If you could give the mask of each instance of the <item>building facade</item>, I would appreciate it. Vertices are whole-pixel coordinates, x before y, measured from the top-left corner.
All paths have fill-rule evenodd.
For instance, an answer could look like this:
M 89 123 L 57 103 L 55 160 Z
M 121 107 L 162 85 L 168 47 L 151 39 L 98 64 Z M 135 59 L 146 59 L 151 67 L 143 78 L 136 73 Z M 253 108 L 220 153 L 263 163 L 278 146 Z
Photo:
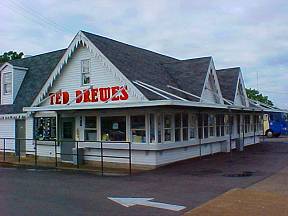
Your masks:
M 234 148 L 241 150 L 245 146 L 259 142 L 259 136 L 262 132 L 262 117 L 261 110 L 249 102 L 246 94 L 244 82 L 240 68 L 232 68 L 216 70 L 212 57 L 206 57 L 183 60 L 173 58 L 86 32 L 80 31 L 66 49 L 8 62 L 1 66 L 0 144 L 4 147 L 3 138 L 12 138 L 5 143 L 11 152 L 24 152 L 33 154 L 36 139 L 38 156 L 47 157 L 55 157 L 53 149 L 55 144 L 59 152 L 59 160 L 70 162 L 74 159 L 69 155 L 77 147 L 84 151 L 84 161 L 90 164 L 100 159 L 91 155 L 99 155 L 99 145 L 103 145 L 104 151 L 115 158 L 106 158 L 105 161 L 115 163 L 126 163 L 120 157 L 127 154 L 127 142 L 131 143 L 133 165 L 151 168 L 185 159 L 222 152 L 228 152 Z M 15 138 L 26 138 L 21 146 L 16 145 Z

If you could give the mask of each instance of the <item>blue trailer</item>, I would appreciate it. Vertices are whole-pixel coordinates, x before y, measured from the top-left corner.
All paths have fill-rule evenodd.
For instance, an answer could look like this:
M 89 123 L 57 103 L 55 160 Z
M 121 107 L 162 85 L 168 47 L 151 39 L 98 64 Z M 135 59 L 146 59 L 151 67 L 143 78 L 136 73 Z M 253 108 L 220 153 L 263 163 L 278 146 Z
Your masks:
M 288 113 L 286 112 L 275 112 L 271 111 L 269 112 L 265 112 L 263 120 L 264 126 L 263 124 L 265 135 L 268 137 L 278 137 L 281 135 L 288 135 Z

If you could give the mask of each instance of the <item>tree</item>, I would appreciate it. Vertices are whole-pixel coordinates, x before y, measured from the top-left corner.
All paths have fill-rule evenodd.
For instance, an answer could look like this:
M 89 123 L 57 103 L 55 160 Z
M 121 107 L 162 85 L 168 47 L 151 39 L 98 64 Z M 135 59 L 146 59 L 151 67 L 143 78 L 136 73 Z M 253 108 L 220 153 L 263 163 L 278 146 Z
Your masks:
M 14 51 L 8 51 L 10 52 L 6 52 L 2 55 L 0 55 L 0 63 L 4 63 L 9 61 L 12 60 L 17 59 L 21 59 L 23 57 L 24 53 L 22 52 L 18 53 Z
M 254 100 L 255 100 L 270 106 L 274 106 L 273 102 L 267 98 L 269 97 L 267 96 L 265 96 L 261 94 L 258 90 L 249 88 L 250 89 L 246 89 L 247 95 L 248 98 Z

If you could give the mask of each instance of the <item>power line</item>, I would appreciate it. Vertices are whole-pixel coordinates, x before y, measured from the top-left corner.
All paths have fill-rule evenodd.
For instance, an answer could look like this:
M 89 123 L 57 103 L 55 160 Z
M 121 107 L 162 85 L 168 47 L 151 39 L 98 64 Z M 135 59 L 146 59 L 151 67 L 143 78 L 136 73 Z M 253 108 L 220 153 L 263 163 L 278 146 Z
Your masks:
M 14 13 L 16 13 L 30 20 L 39 25 L 43 28 L 47 28 L 48 27 L 59 32 L 63 32 L 68 33 L 66 32 L 72 33 L 74 34 L 72 30 L 57 24 L 58 23 L 56 23 L 41 15 L 34 10 L 33 9 L 22 6 L 19 2 L 15 3 L 17 2 L 10 0 L 8 3 L 7 0 L 5 5 L 3 1 L 0 1 L 0 5 L 2 3 L 3 6 L 8 8 L 9 9 Z

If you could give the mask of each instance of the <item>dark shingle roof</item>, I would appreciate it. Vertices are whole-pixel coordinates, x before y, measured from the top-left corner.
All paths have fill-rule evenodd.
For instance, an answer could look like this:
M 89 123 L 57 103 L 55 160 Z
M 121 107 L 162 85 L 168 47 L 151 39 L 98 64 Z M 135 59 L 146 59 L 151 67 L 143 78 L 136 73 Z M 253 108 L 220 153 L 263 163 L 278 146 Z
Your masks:
M 0 114 L 23 113 L 23 107 L 27 106 L 31 106 L 35 98 L 49 77 L 55 67 L 60 60 L 64 53 L 66 49 L 55 51 L 35 56 L 14 60 L 8 62 L 14 66 L 24 67 L 29 69 L 27 71 L 21 86 L 16 97 L 13 105 L 0 105 Z
M 83 32 L 92 43 L 114 64 L 130 81 L 134 81 L 138 80 L 151 85 L 159 88 L 168 92 L 175 93 L 175 92 L 168 88 L 167 85 L 176 85 L 174 78 L 167 72 L 163 66 L 164 63 L 175 62 L 180 61 L 180 60 L 150 51 L 120 42 L 107 38 L 89 33 L 87 32 Z M 163 98 L 151 92 L 140 87 L 136 86 L 148 99 L 152 100 L 163 99 Z
M 212 57 L 207 57 L 194 59 L 184 60 L 183 61 L 170 57 L 147 50 L 133 46 L 104 37 L 92 34 L 87 32 L 83 32 L 87 37 L 130 81 L 138 80 L 159 88 L 163 90 L 184 98 L 188 98 L 192 100 L 196 98 L 192 98 L 178 91 L 168 88 L 167 85 L 174 86 L 200 96 L 201 94 L 208 67 Z M 152 100 L 163 99 L 163 98 L 143 88 L 136 86 L 148 99 Z
M 176 81 L 179 88 L 200 97 L 202 92 L 206 76 L 207 76 L 207 72 L 212 59 L 212 57 L 203 57 L 201 58 L 189 59 L 171 63 L 167 64 L 164 64 L 168 72 L 175 80 Z M 192 98 L 187 98 L 191 100 L 197 100 L 198 102 L 198 99 Z
M 237 83 L 240 71 L 240 67 L 237 67 L 233 68 L 229 68 L 217 70 L 216 71 L 219 82 L 222 95 L 224 98 L 229 100 L 234 101 L 234 98 L 236 93 Z

